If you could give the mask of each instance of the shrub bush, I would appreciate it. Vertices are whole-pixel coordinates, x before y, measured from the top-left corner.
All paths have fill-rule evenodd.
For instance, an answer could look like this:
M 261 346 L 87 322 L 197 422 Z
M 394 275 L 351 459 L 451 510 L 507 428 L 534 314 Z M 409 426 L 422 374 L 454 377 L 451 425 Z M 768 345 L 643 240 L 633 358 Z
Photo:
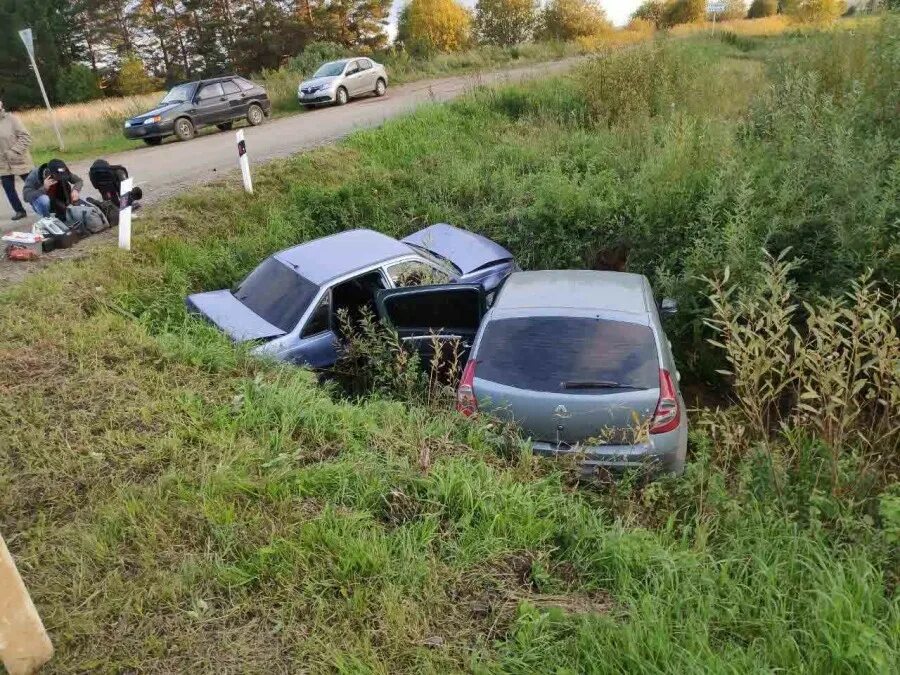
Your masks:
M 63 69 L 57 82 L 57 98 L 59 102 L 66 104 L 84 102 L 98 98 L 103 95 L 98 77 L 88 66 L 78 63 L 74 63 Z
M 289 59 L 286 66 L 288 70 L 306 77 L 311 76 L 319 66 L 326 62 L 351 56 L 351 52 L 345 47 L 337 43 L 324 41 L 317 41 L 307 45 L 301 53 Z

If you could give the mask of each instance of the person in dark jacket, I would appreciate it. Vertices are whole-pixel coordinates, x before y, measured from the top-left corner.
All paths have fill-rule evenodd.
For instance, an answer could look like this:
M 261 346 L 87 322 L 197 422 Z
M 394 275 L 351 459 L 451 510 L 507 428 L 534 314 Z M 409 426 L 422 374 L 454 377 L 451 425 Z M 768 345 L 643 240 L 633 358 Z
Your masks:
M 23 193 L 24 198 L 41 217 L 54 215 L 65 222 L 67 207 L 80 202 L 80 192 L 83 186 L 83 180 L 78 176 L 72 173 L 64 162 L 58 159 L 54 159 L 30 172 L 26 178 Z

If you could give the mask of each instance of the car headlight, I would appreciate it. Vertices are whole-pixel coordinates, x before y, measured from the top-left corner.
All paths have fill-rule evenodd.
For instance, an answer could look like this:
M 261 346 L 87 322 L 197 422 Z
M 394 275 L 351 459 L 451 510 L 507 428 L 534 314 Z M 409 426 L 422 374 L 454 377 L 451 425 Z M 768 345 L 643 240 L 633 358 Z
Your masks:
M 143 124 L 147 125 L 148 124 L 153 124 L 158 123 L 162 120 L 161 116 L 157 115 L 146 119 L 144 120 Z
M 131 126 L 131 122 L 129 121 L 125 121 L 124 124 L 124 128 L 130 128 Z

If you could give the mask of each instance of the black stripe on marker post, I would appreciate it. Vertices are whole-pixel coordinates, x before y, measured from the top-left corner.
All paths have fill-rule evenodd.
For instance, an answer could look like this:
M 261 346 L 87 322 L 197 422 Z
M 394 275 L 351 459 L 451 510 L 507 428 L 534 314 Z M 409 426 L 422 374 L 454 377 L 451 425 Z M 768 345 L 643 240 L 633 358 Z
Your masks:
M 246 150 L 246 144 L 244 140 L 242 140 L 238 142 L 238 151 L 239 157 L 241 157 L 245 155 L 247 151 Z

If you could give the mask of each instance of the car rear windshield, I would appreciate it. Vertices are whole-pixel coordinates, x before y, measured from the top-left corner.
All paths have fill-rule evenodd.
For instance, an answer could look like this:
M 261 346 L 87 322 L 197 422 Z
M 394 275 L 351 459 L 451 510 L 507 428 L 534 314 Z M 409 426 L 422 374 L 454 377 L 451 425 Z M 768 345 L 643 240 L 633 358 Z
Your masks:
M 574 394 L 593 394 L 612 393 L 623 390 L 609 385 L 615 382 L 629 388 L 649 389 L 659 387 L 657 347 L 650 327 L 632 323 L 592 318 L 562 317 L 528 317 L 494 320 L 487 325 L 477 352 L 477 377 L 508 386 L 535 391 Z
M 271 324 L 287 332 L 294 329 L 318 291 L 318 286 L 307 280 L 289 267 L 273 257 L 263 261 L 232 293 L 243 304 Z

